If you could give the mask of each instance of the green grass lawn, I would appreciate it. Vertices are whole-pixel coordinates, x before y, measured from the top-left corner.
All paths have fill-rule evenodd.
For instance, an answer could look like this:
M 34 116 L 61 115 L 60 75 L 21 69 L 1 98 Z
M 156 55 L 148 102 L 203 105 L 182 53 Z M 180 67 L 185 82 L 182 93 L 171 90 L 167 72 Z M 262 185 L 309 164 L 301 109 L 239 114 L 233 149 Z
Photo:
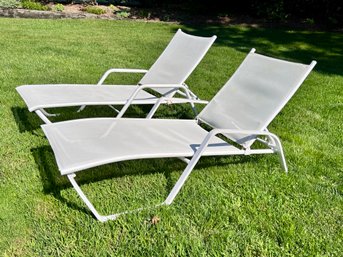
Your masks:
M 243 27 L 239 26 L 197 26 L 181 25 L 184 30 L 199 35 L 218 35 L 217 41 L 186 83 L 203 99 L 211 99 L 233 73 L 253 46 L 260 53 L 285 59 L 307 63 L 314 59 L 318 61 L 317 66 L 290 102 L 268 128 L 281 137 L 289 167 L 289 175 L 283 174 L 276 155 L 203 158 L 197 166 L 171 206 L 151 209 L 121 217 L 115 221 L 100 223 L 93 218 L 65 178 L 59 175 L 52 151 L 40 127 L 41 121 L 36 115 L 28 112 L 24 103 L 15 90 L 16 86 L 24 84 L 55 83 L 95 83 L 107 68 L 149 68 L 163 50 L 179 26 L 174 24 L 134 22 L 125 21 L 0 19 L 0 252 L 5 256 L 262 256 L 343 256 L 343 70 L 343 34 Z M 79 178 L 82 188 L 102 213 L 109 213 L 162 202 L 186 165 L 175 159 L 125 161 L 80 172 Z M 57 120 L 95 116 L 108 116 L 115 115 L 109 107 L 88 107 L 81 113 L 75 113 L 76 108 L 63 109 Z M 187 106 L 163 106 L 156 117 L 192 118 L 192 110 Z M 109 83 L 133 83 L 140 79 L 138 75 L 119 75 L 110 77 Z M 132 108 L 127 115 L 143 116 L 148 108 Z M 153 216 L 161 218 L 157 224 L 150 223 Z

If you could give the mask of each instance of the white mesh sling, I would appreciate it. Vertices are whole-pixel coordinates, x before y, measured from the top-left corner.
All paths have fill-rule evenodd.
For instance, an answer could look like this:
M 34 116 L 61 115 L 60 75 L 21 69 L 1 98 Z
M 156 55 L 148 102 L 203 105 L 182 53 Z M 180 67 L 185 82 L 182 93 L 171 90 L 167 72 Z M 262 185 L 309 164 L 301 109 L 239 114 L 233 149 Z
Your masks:
M 56 116 L 49 113 L 44 108 L 64 107 L 71 106 L 83 106 L 78 110 L 82 110 L 87 105 L 125 105 L 116 117 L 121 117 L 131 104 L 149 104 L 153 106 L 148 115 L 149 118 L 153 116 L 160 104 L 169 103 L 190 103 L 196 113 L 195 103 L 205 104 L 208 102 L 199 99 L 188 87 L 185 83 L 185 81 L 203 58 L 215 40 L 217 36 L 207 37 L 200 37 L 187 34 L 183 32 L 179 29 L 163 52 L 149 70 L 137 69 L 108 69 L 104 74 L 96 85 L 67 84 L 29 85 L 20 86 L 16 88 L 28 107 L 29 111 L 34 112 L 46 123 L 50 123 L 49 116 Z M 135 85 L 104 85 L 103 83 L 110 74 L 118 72 L 125 73 L 145 73 L 142 79 Z M 145 90 L 143 90 L 149 88 L 158 93 L 155 95 L 150 93 Z
M 89 119 L 68 121 L 42 125 L 43 130 L 53 149 L 61 175 L 67 175 L 74 188 L 98 220 L 103 221 L 114 219 L 119 215 L 130 211 L 106 216 L 100 215 L 84 194 L 74 178 L 76 172 L 99 165 L 127 160 L 151 158 L 178 158 L 188 163 L 184 171 L 166 199 L 162 204 L 171 204 L 201 156 L 234 155 L 264 154 L 273 153 L 279 154 L 283 168 L 287 173 L 287 166 L 279 138 L 267 130 L 268 125 L 293 95 L 308 75 L 315 65 L 315 60 L 309 65 L 290 62 L 268 57 L 255 53 L 253 49 L 230 79 L 198 116 L 196 120 L 140 119 L 96 118 Z M 208 131 L 200 126 L 198 122 L 203 122 L 211 126 L 212 130 Z M 265 147 L 255 148 L 250 148 L 257 139 Z M 229 140 L 224 140 L 217 135 L 223 135 Z M 230 144 L 231 140 L 237 143 Z

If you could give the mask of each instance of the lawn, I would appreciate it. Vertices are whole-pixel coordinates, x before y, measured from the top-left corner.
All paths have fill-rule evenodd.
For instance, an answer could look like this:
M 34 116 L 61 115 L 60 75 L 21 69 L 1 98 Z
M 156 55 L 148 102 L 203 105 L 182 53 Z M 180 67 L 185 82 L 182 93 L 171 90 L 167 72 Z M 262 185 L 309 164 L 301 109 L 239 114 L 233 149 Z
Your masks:
M 343 34 L 280 29 L 253 28 L 241 26 L 200 26 L 122 21 L 0 19 L 0 226 L 0 252 L 5 256 L 254 256 L 341 256 L 343 249 L 343 68 Z M 291 101 L 270 125 L 270 130 L 281 137 L 289 167 L 289 174 L 283 173 L 276 156 L 205 157 L 200 161 L 172 205 L 146 210 L 121 217 L 115 221 L 100 223 L 93 218 L 66 179 L 59 175 L 52 151 L 40 127 L 41 121 L 36 115 L 28 112 L 15 87 L 24 84 L 55 83 L 96 83 L 104 71 L 111 67 L 148 68 L 160 54 L 179 26 L 187 32 L 203 36 L 217 35 L 218 39 L 186 83 L 203 99 L 211 99 L 233 73 L 253 46 L 259 53 L 305 63 L 315 59 L 318 64 Z M 184 168 L 184 163 L 176 159 L 130 161 L 107 165 L 81 172 L 79 179 L 82 188 L 103 214 L 159 203 L 164 199 Z M 115 115 L 109 107 L 89 107 L 79 114 L 76 108 L 53 110 L 61 113 L 57 120 L 95 116 Z M 165 106 L 158 111 L 157 117 L 192 118 L 192 110 L 187 106 Z M 138 75 L 110 76 L 109 83 L 133 83 L 140 79 Z M 143 116 L 148 109 L 135 107 L 129 110 L 128 116 Z M 151 222 L 152 217 L 159 217 L 158 224 Z

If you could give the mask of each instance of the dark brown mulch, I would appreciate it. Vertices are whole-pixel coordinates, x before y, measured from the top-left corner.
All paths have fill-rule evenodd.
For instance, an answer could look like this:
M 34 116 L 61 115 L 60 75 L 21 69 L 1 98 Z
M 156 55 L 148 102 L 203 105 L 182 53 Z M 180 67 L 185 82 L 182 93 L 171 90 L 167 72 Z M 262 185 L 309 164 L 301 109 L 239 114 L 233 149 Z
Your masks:
M 184 10 L 170 9 L 164 9 L 158 8 L 152 9 L 135 7 L 113 6 L 112 7 L 100 5 L 97 7 L 104 9 L 107 13 L 99 15 L 91 14 L 84 11 L 84 6 L 79 4 L 72 4 L 68 5 L 65 5 L 63 12 L 51 11 L 39 11 L 19 9 L 0 9 L 0 16 L 6 17 L 25 18 L 39 18 L 52 19 L 65 18 L 80 19 L 84 18 L 109 19 L 120 19 L 143 20 L 149 22 L 169 22 L 187 25 L 241 25 L 251 27 L 284 28 L 314 30 L 330 30 L 325 25 L 319 24 L 314 24 L 313 21 L 296 19 L 285 21 L 270 21 L 262 19 L 253 18 L 248 16 L 230 15 L 205 15 L 190 13 Z M 126 12 L 130 16 L 127 18 L 119 15 L 122 12 Z M 49 3 L 49 7 L 54 11 L 54 5 Z M 336 28 L 335 31 L 342 32 L 343 28 L 339 29 Z

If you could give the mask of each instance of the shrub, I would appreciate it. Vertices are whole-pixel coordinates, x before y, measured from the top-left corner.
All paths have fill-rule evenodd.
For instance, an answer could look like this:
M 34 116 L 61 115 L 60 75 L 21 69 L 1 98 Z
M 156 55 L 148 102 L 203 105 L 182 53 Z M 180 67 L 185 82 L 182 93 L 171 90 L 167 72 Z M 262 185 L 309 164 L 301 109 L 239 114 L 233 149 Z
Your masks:
M 20 5 L 20 1 L 18 0 L 0 0 L 0 8 L 15 8 L 19 6 Z
M 304 19 L 313 19 L 314 23 L 326 24 L 330 26 L 334 26 L 340 28 L 343 26 L 343 0 L 265 0 L 261 1 L 257 0 L 226 1 L 220 0 L 166 0 L 162 1 L 158 0 L 140 0 L 141 5 L 144 7 L 160 7 L 167 8 L 172 6 L 186 10 L 191 13 L 215 14 L 238 14 L 249 15 L 256 17 L 263 18 L 267 20 L 279 20 L 283 21 L 289 19 L 299 18 Z
M 128 18 L 130 15 L 130 13 L 125 11 L 119 11 L 121 12 L 116 12 L 116 16 L 119 18 Z
M 121 10 L 117 7 L 111 4 L 109 5 L 109 9 L 110 9 L 114 12 L 120 11 Z
M 38 2 L 36 2 L 32 0 L 23 0 L 21 4 L 24 9 L 37 10 L 46 11 L 50 9 L 46 6 Z
M 54 6 L 54 10 L 58 12 L 62 12 L 64 9 L 64 5 L 62 4 L 57 4 Z
M 99 7 L 95 6 L 86 6 L 83 10 L 86 12 L 99 15 L 106 13 L 107 12 L 103 9 Z
M 284 21 L 287 19 L 288 15 L 285 11 L 285 7 L 284 0 L 279 0 L 275 1 L 266 1 L 256 2 L 252 4 L 253 9 L 255 9 L 258 17 L 262 17 L 268 20 L 280 21 Z

